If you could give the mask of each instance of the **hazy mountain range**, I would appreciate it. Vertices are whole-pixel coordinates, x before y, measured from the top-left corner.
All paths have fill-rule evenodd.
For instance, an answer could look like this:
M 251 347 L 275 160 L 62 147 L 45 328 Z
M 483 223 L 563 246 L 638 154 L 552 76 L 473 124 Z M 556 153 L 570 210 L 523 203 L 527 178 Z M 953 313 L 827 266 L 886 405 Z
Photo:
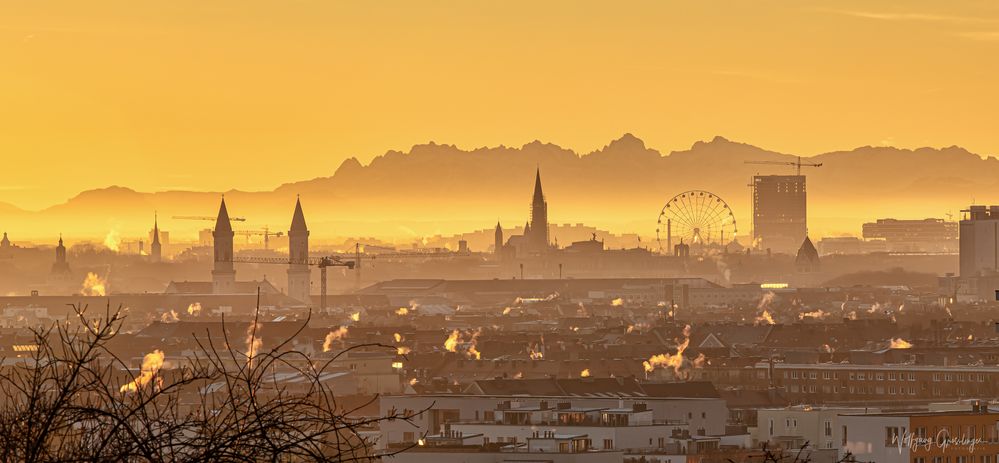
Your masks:
M 400 238 L 438 233 L 448 234 L 493 227 L 497 220 L 512 226 L 527 220 L 535 170 L 540 167 L 552 222 L 594 224 L 615 232 L 634 232 L 653 237 L 657 215 L 667 199 L 687 189 L 705 189 L 723 197 L 737 213 L 740 235 L 749 231 L 750 197 L 749 182 L 753 174 L 792 174 L 793 166 L 751 165 L 744 161 L 793 161 L 796 157 L 717 137 L 696 143 L 689 149 L 665 154 L 646 146 L 641 139 L 627 133 L 601 149 L 583 154 L 538 140 L 520 147 L 503 146 L 470 150 L 434 143 L 416 145 L 408 152 L 389 151 L 364 166 L 355 158 L 345 160 L 332 175 L 283 185 L 271 192 L 225 191 L 230 214 L 249 218 L 243 228 L 287 229 L 296 196 L 300 194 L 314 238 L 364 235 Z M 808 177 L 810 227 L 813 235 L 859 233 L 861 223 L 881 217 L 914 218 L 957 216 L 974 200 L 980 203 L 999 202 L 999 162 L 993 157 L 984 158 L 959 147 L 906 149 L 868 146 L 809 157 L 807 161 L 821 163 L 823 167 L 802 169 Z M 172 220 L 173 215 L 215 215 L 221 192 L 137 192 L 124 187 L 115 186 L 81 193 L 62 204 L 38 211 L 28 211 L 0 202 L 0 226 L 16 237 L 53 237 L 61 231 L 81 237 L 100 237 L 113 228 L 125 236 L 141 236 L 150 228 L 154 209 L 159 212 L 161 228 L 174 231 L 174 237 L 193 238 L 196 229 L 209 227 L 212 223 Z

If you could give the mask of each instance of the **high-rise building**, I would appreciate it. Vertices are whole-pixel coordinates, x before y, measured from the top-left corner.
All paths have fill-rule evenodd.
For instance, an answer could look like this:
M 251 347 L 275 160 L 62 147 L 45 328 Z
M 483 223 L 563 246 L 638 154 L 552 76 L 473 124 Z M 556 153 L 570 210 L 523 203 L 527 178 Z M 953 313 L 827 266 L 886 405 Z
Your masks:
M 958 238 L 958 223 L 946 221 L 942 219 L 930 218 L 918 220 L 903 220 L 887 218 L 889 219 L 879 219 L 875 222 L 863 224 L 863 236 L 865 240 L 883 240 L 887 250 L 902 252 L 952 252 L 957 250 Z
M 309 234 L 300 201 L 297 200 L 290 228 L 288 232 L 289 242 L 289 267 L 287 271 L 288 284 L 287 295 L 304 303 L 310 303 L 310 268 L 308 264 L 309 252 Z
M 162 252 L 160 240 L 159 236 L 158 221 L 158 217 L 154 212 L 154 227 L 152 233 L 152 239 L 150 247 L 150 262 L 160 262 L 162 257 L 161 251 Z
M 959 269 L 961 278 L 968 278 L 999 271 L 999 206 L 972 205 L 965 212 L 969 214 L 966 219 L 960 221 L 959 226 Z
M 235 290 L 235 273 L 233 259 L 233 244 L 234 232 L 231 225 L 225 202 L 223 196 L 215 226 L 212 233 L 214 246 L 214 264 L 212 272 L 213 294 L 232 294 Z
M 775 252 L 794 253 L 805 238 L 807 233 L 806 192 L 805 175 L 766 175 L 753 177 L 753 227 L 754 247 L 761 249 L 769 249 Z

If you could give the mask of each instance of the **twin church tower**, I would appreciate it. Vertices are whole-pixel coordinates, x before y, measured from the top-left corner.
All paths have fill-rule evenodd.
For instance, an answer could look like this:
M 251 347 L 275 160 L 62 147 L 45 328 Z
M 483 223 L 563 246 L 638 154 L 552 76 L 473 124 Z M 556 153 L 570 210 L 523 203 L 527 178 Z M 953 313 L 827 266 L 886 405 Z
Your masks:
M 310 301 L 310 271 L 308 263 L 309 251 L 309 234 L 300 200 L 297 199 L 289 232 L 289 257 L 287 273 L 288 279 L 287 295 L 306 304 Z M 235 275 L 233 245 L 234 233 L 223 196 L 213 232 L 214 250 L 214 264 L 212 272 L 212 290 L 214 294 L 232 294 L 237 292 Z

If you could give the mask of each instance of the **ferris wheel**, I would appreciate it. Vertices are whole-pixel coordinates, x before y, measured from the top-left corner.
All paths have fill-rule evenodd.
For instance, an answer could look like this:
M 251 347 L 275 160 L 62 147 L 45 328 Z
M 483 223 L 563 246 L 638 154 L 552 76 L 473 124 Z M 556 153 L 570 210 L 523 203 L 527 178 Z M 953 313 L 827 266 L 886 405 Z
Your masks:
M 656 233 L 661 252 L 672 253 L 672 245 L 683 243 L 690 245 L 723 245 L 733 240 L 737 231 L 735 216 L 728 204 L 715 194 L 701 190 L 692 190 L 678 194 L 668 201 L 662 209 L 658 219 Z

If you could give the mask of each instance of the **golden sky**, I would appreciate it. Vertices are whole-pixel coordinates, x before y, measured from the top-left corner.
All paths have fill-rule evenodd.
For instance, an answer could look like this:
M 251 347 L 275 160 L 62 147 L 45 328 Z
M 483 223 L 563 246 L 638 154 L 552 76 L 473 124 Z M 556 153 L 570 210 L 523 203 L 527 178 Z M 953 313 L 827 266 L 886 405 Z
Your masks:
M 779 151 L 810 154 L 865 145 L 891 144 L 904 147 L 960 145 L 984 155 L 999 152 L 995 113 L 999 105 L 999 2 L 988 0 L 879 2 L 875 1 L 479 1 L 187 0 L 154 1 L 6 0 L 0 6 L 0 201 L 31 209 L 56 204 L 84 189 L 118 184 L 146 191 L 169 189 L 269 189 L 283 182 L 329 175 L 345 157 L 356 156 L 365 162 L 389 149 L 402 150 L 430 140 L 467 147 L 522 144 L 538 138 L 586 152 L 630 131 L 661 151 L 686 148 L 695 141 L 719 135 Z

